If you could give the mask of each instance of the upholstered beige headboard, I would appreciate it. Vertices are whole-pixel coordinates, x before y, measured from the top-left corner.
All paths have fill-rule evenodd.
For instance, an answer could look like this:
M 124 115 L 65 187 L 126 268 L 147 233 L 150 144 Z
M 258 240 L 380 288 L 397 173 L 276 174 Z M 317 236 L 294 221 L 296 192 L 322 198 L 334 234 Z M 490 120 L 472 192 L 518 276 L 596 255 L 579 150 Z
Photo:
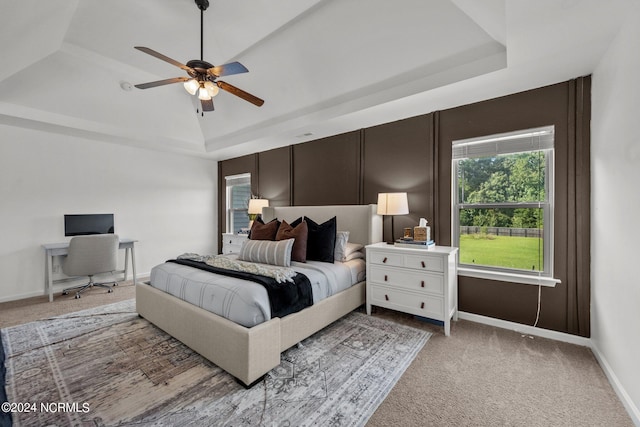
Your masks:
M 346 205 L 324 206 L 303 206 L 281 207 L 267 207 L 263 208 L 262 219 L 267 222 L 275 218 L 291 222 L 302 216 L 308 217 L 317 223 L 321 223 L 335 216 L 337 219 L 337 231 L 349 231 L 349 241 L 355 243 L 367 244 L 376 243 L 382 241 L 382 226 L 383 228 L 382 216 L 377 214 L 377 205 L 372 204 L 370 205 Z

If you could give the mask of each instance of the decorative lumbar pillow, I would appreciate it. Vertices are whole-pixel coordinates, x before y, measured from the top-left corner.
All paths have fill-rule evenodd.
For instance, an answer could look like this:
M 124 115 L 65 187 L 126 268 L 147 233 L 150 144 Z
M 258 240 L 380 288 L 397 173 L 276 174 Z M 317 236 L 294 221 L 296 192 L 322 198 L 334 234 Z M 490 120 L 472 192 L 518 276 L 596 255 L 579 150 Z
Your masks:
M 344 254 L 349 237 L 349 231 L 338 231 L 336 235 L 336 239 L 334 253 L 334 257 L 335 261 L 343 262 Z
M 308 230 L 307 222 L 302 221 L 294 227 L 283 220 L 277 232 L 275 240 L 277 241 L 287 239 L 293 238 L 295 239 L 292 250 L 291 261 L 306 262 L 307 252 Z
M 294 242 L 294 239 L 288 239 L 279 241 L 253 240 L 249 240 L 244 243 L 238 255 L 238 260 L 288 267 L 291 265 L 291 254 Z
M 259 218 L 254 221 L 250 231 L 249 238 L 251 240 L 275 240 L 276 234 L 281 223 L 276 219 L 274 219 L 266 224 L 262 221 L 263 220 Z
M 304 219 L 307 223 L 308 227 L 307 260 L 312 260 L 330 263 L 334 263 L 334 258 L 336 234 L 336 217 L 334 217 L 321 224 L 319 224 L 307 217 Z

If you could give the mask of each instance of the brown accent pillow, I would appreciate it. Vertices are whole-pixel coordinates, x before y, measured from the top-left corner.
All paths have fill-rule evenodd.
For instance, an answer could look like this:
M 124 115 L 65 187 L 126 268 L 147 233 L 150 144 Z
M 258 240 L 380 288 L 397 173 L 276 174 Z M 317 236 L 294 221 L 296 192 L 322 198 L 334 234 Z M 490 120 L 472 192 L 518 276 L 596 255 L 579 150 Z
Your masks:
M 283 220 L 276 234 L 276 240 L 283 240 L 293 238 L 295 239 L 291 255 L 291 260 L 301 262 L 306 262 L 306 258 L 308 234 L 308 227 L 305 221 L 300 222 L 295 228 Z
M 252 240 L 269 240 L 274 241 L 280 224 L 280 222 L 275 219 L 266 224 L 260 219 L 258 219 L 253 222 L 250 232 L 249 238 Z

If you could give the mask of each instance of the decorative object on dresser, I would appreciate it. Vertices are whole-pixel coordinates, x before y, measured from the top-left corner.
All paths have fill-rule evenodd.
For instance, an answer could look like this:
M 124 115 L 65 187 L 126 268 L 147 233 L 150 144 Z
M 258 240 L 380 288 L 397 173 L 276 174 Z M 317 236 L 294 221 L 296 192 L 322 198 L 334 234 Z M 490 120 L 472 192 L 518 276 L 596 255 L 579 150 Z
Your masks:
M 390 246 L 382 242 L 366 246 L 366 312 L 370 314 L 372 305 L 383 307 L 444 322 L 444 331 L 446 336 L 450 336 L 450 320 L 457 320 L 458 303 L 457 298 L 457 261 L 458 247 L 436 246 L 428 250 L 416 248 Z
M 414 227 L 414 236 L 413 236 L 416 241 L 430 241 L 431 239 L 430 228 L 427 224 L 427 220 L 425 218 L 421 218 L 418 226 Z
M 391 215 L 391 238 L 384 240 L 393 245 L 394 238 L 394 215 L 404 215 L 409 213 L 407 194 L 406 192 L 400 192 L 396 193 L 378 193 L 377 215 Z
M 429 249 L 436 247 L 434 240 L 424 241 L 420 240 L 406 239 L 397 239 L 394 245 L 398 247 L 407 247 L 412 248 Z
M 263 207 L 268 207 L 270 202 L 266 199 L 254 198 L 249 199 L 247 212 L 249 216 L 250 221 L 249 228 L 251 228 L 253 221 L 261 215 Z
M 248 238 L 247 234 L 243 234 L 223 233 L 222 238 L 223 243 L 222 252 L 224 254 L 238 254 L 243 244 Z

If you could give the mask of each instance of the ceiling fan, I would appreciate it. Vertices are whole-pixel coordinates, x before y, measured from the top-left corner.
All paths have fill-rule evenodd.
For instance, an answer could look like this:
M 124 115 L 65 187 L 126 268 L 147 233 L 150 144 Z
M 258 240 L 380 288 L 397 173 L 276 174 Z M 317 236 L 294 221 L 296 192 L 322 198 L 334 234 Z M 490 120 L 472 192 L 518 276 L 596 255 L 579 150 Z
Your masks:
M 183 64 L 147 47 L 137 46 L 134 48 L 180 68 L 190 76 L 177 77 L 135 85 L 138 89 L 145 89 L 174 83 L 183 82 L 185 88 L 190 95 L 197 95 L 201 103 L 202 113 L 214 110 L 213 98 L 221 89 L 233 94 L 259 107 L 265 104 L 263 100 L 230 84 L 218 79 L 219 77 L 248 72 L 248 69 L 238 62 L 233 62 L 218 66 L 213 65 L 203 60 L 203 15 L 209 4 L 209 0 L 194 0 L 201 12 L 201 39 L 200 60 L 191 60 Z

